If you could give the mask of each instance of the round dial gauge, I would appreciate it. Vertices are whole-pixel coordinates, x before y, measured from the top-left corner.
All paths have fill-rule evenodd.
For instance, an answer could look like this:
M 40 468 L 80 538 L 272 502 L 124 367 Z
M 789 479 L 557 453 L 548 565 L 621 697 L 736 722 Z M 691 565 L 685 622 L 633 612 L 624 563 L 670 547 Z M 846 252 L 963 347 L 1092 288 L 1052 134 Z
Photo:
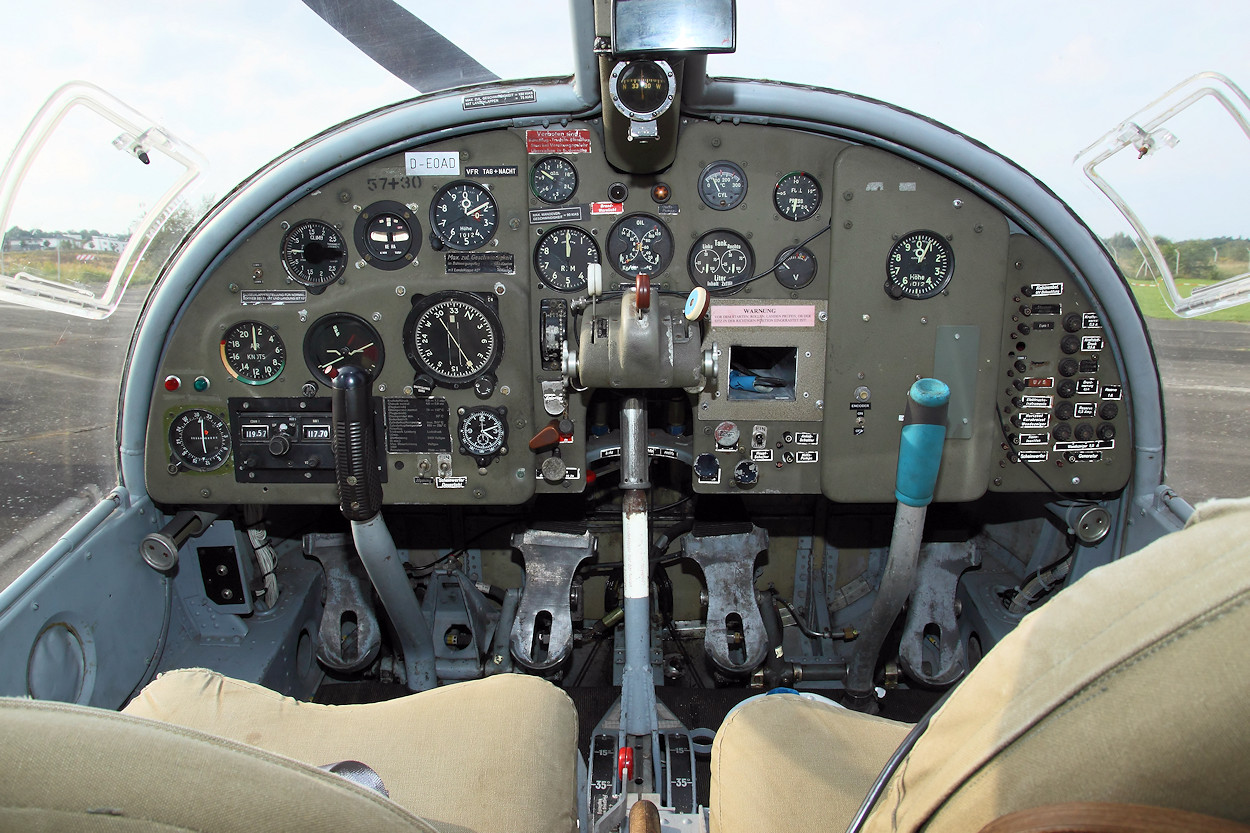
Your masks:
M 537 161 L 531 171 L 531 188 L 537 198 L 549 204 L 560 204 L 570 200 L 578 187 L 578 175 L 572 163 L 560 156 L 547 156 Z
M 182 466 L 195 471 L 207 472 L 217 469 L 225 463 L 231 452 L 231 441 L 228 427 L 223 419 L 211 411 L 196 408 L 183 411 L 176 416 L 169 428 L 168 439 L 172 455 Z
M 430 222 L 435 233 L 448 247 L 458 250 L 472 250 L 480 248 L 492 238 L 498 227 L 498 210 L 495 202 L 483 185 L 467 180 L 458 180 L 443 186 L 436 194 L 430 208 Z
M 343 237 L 334 226 L 320 220 L 307 220 L 294 225 L 284 236 L 281 249 L 281 260 L 289 276 L 297 282 L 310 287 L 325 286 L 339 279 L 346 269 L 348 258 L 348 247 Z
M 365 261 L 376 268 L 389 271 L 399 269 L 411 263 L 420 249 L 421 235 L 420 223 L 408 207 L 396 201 L 385 200 L 371 204 L 360 213 L 354 228 L 354 242 Z
M 479 465 L 485 465 L 504 449 L 507 437 L 507 428 L 502 410 L 484 406 L 460 409 L 461 420 L 458 431 L 460 454 L 477 458 Z
M 309 370 L 324 384 L 331 386 L 341 367 L 353 365 L 361 369 L 371 380 L 376 378 L 384 363 L 384 351 L 382 339 L 374 328 L 363 319 L 349 313 L 331 313 L 316 320 L 309 328 L 304 339 L 304 357 Z
M 609 262 L 618 273 L 629 278 L 645 273 L 653 277 L 663 273 L 671 261 L 674 249 L 673 237 L 664 223 L 657 218 L 646 214 L 631 214 L 621 219 L 610 229 L 607 246 Z
M 600 263 L 600 252 L 598 246 L 588 232 L 573 226 L 562 226 L 550 230 L 540 238 L 534 252 L 534 264 L 541 281 L 550 288 L 563 292 L 575 292 L 585 290 L 587 286 L 587 264 Z
M 775 261 L 776 265 L 774 273 L 779 284 L 788 289 L 794 290 L 801 289 L 811 284 L 816 275 L 817 267 L 816 259 L 812 252 L 804 246 L 797 249 L 788 248 L 779 253 Z
M 818 209 L 821 203 L 821 189 L 816 179 L 807 172 L 792 172 L 783 177 L 774 189 L 774 205 L 779 214 L 789 220 L 797 222 L 810 218 Z
M 416 301 L 404 324 L 404 344 L 407 357 L 418 373 L 427 375 L 436 383 L 456 390 L 471 385 L 475 379 L 493 370 L 500 360 L 503 347 L 502 327 L 496 314 L 486 302 L 474 294 L 453 290 L 431 294 Z
M 283 341 L 272 327 L 257 321 L 242 321 L 230 327 L 220 341 L 220 354 L 223 364 L 230 375 L 239 381 L 251 385 L 261 385 L 269 383 L 278 377 L 284 368 L 286 359 L 286 350 Z
M 887 266 L 886 292 L 893 298 L 925 299 L 939 294 L 948 284 L 953 274 L 954 264 L 953 250 L 947 240 L 936 232 L 925 230 L 917 230 L 908 233 L 899 239 L 890 250 Z
M 730 161 L 719 161 L 705 167 L 700 177 L 697 189 L 701 200 L 709 207 L 715 210 L 729 210 L 741 204 L 745 198 L 747 191 L 747 181 L 746 174 L 740 166 Z
M 741 285 L 753 276 L 755 261 L 753 251 L 747 241 L 735 232 L 724 230 L 716 230 L 705 234 L 697 240 L 691 250 L 689 258 L 689 271 L 695 282 L 713 292 L 736 292 Z

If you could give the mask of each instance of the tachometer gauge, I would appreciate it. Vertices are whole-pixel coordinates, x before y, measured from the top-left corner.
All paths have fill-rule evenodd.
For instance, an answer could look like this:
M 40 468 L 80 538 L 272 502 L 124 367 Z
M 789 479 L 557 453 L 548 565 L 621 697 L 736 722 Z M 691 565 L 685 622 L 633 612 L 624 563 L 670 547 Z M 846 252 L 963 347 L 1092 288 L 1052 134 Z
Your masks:
M 534 253 L 534 265 L 540 279 L 546 286 L 561 292 L 577 292 L 587 289 L 587 268 L 590 263 L 600 263 L 600 252 L 598 246 L 589 233 L 575 226 L 563 226 L 549 230 L 539 240 Z
M 822 196 L 818 181 L 806 172 L 792 172 L 781 178 L 774 190 L 774 205 L 779 214 L 786 219 L 797 222 L 810 218 L 820 207 Z
M 404 344 L 406 356 L 417 372 L 426 375 L 436 384 L 455 389 L 469 386 L 478 378 L 492 371 L 500 361 L 503 348 L 502 328 L 497 315 L 484 299 L 469 292 L 450 290 L 432 294 L 416 301 L 404 324 Z
M 275 330 L 268 325 L 257 321 L 242 321 L 230 327 L 220 342 L 220 357 L 229 374 L 237 380 L 250 385 L 261 385 L 269 383 L 278 377 L 284 368 L 286 358 L 285 345 Z
M 556 156 L 548 156 L 536 161 L 531 170 L 531 188 L 537 198 L 549 204 L 562 204 L 572 198 L 578 186 L 578 175 L 572 163 L 562 157 Z
M 926 299 L 939 294 L 948 284 L 953 274 L 954 264 L 953 250 L 947 240 L 938 233 L 927 230 L 916 230 L 903 235 L 891 248 L 887 262 L 887 278 L 884 289 L 892 298 Z
M 345 272 L 348 260 L 348 247 L 343 237 L 331 224 L 317 220 L 306 220 L 295 225 L 282 237 L 281 260 L 289 276 L 298 283 L 311 287 L 323 287 L 339 279 Z
M 438 238 L 450 248 L 458 250 L 473 250 L 481 247 L 491 240 L 498 227 L 498 213 L 495 201 L 483 185 L 467 180 L 457 180 L 438 189 L 430 208 L 430 220 L 432 228 Z
M 745 198 L 747 191 L 747 181 L 746 174 L 740 166 L 730 161 L 718 161 L 707 166 L 700 175 L 697 190 L 702 201 L 709 207 L 715 210 L 729 210 L 741 204 Z
M 371 380 L 376 378 L 384 363 L 384 351 L 382 339 L 374 328 L 363 319 L 351 314 L 339 312 L 326 315 L 316 320 L 309 328 L 305 336 L 303 346 L 305 361 L 310 371 L 324 384 L 331 386 L 341 367 L 353 365 L 361 369 Z
M 608 259 L 614 269 L 623 276 L 631 278 L 644 273 L 654 277 L 664 272 L 672 259 L 674 248 L 672 236 L 665 224 L 657 218 L 646 214 L 631 214 L 622 218 L 610 230 L 607 243 Z
M 816 259 L 812 252 L 805 247 L 799 247 L 798 249 L 788 248 L 778 253 L 774 274 L 779 284 L 788 289 L 795 290 L 804 288 L 812 283 L 816 275 L 817 267 Z
M 355 224 L 354 241 L 363 259 L 373 267 L 388 271 L 397 270 L 412 263 L 420 249 L 421 239 L 421 225 L 408 207 L 396 201 L 384 200 L 369 205 L 360 214 Z
M 212 411 L 197 408 L 184 411 L 177 415 L 170 426 L 168 436 L 169 445 L 174 459 L 182 466 L 195 471 L 205 472 L 212 471 L 222 466 L 231 454 L 231 442 L 228 427 L 223 419 Z
M 698 239 L 690 251 L 688 267 L 693 281 L 713 292 L 727 293 L 737 291 L 743 283 L 753 276 L 755 260 L 753 251 L 745 239 L 736 233 L 728 230 L 716 230 L 705 234 Z
M 460 422 L 458 432 L 460 454 L 473 457 L 480 467 L 484 467 L 490 463 L 491 459 L 506 450 L 505 445 L 507 438 L 506 410 L 502 408 L 495 409 L 486 405 L 459 409 Z

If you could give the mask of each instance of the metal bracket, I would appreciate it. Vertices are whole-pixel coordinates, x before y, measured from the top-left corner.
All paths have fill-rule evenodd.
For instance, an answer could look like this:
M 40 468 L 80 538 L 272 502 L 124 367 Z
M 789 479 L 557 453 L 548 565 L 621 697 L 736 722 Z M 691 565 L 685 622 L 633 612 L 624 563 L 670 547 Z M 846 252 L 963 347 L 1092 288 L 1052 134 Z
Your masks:
M 510 650 L 518 663 L 530 670 L 547 670 L 561 663 L 572 650 L 572 620 L 570 596 L 574 575 L 581 562 L 594 555 L 596 540 L 587 532 L 580 535 L 537 530 L 528 530 L 512 537 L 512 546 L 522 552 L 525 568 L 525 584 L 511 633 Z
M 372 663 L 380 651 L 381 639 L 380 627 L 369 598 L 369 583 L 359 559 L 349 557 L 354 553 L 350 536 L 343 534 L 306 534 L 303 540 L 303 553 L 320 562 L 325 574 L 326 601 L 320 625 L 317 658 L 330 669 L 342 672 L 356 671 Z M 355 628 L 347 629 L 347 624 L 353 624 Z
M 717 666 L 732 673 L 748 673 L 764 661 L 767 651 L 767 637 L 755 594 L 754 577 L 755 560 L 768 546 L 768 536 L 765 530 L 753 526 L 751 532 L 703 537 L 686 536 L 683 545 L 684 554 L 698 565 L 703 572 L 708 595 L 708 610 L 704 644 L 706 653 Z
M 908 674 L 921 682 L 932 685 L 945 685 L 960 679 L 968 669 L 966 652 L 956 620 L 956 592 L 960 576 L 967 568 L 981 565 L 980 550 L 961 543 L 936 543 L 922 546 L 916 581 L 900 646 L 900 659 Z

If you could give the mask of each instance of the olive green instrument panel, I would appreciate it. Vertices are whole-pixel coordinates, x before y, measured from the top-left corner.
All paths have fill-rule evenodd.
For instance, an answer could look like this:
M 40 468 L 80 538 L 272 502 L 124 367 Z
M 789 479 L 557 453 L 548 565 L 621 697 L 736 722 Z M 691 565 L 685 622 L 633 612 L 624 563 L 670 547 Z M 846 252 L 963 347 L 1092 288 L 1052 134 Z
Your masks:
M 972 500 L 991 490 L 1094 492 L 1123 488 L 1130 471 L 1130 399 L 1093 303 L 1052 255 L 968 189 L 894 154 L 780 126 L 685 120 L 674 165 L 655 176 L 624 175 L 606 164 L 598 122 L 492 130 L 418 147 L 360 166 L 290 203 L 204 275 L 167 339 L 149 414 L 146 445 L 148 491 L 166 503 L 336 503 L 330 396 L 339 367 L 355 364 L 370 377 L 387 504 L 518 504 L 537 493 L 578 494 L 599 465 L 619 454 L 612 411 L 602 392 L 573 390 L 563 379 L 564 343 L 578 320 L 605 303 L 588 299 L 588 263 L 600 263 L 605 293 L 621 292 L 646 273 L 655 292 L 681 298 L 700 286 L 711 296 L 698 332 L 718 371 L 702 390 L 654 392 L 668 403 L 666 420 L 651 426 L 650 453 L 689 464 L 692 489 L 700 493 L 819 494 L 841 502 L 891 502 L 905 391 L 918 376 L 937 376 L 953 391 L 937 500 Z

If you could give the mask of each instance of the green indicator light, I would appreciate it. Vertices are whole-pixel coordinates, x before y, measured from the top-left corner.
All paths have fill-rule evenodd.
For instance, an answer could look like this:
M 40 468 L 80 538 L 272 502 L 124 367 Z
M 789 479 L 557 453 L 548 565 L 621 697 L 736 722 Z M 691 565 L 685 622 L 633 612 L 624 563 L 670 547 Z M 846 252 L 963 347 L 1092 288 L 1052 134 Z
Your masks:
M 210 385 L 209 379 L 203 376 L 199 376 L 194 380 L 193 385 L 194 390 L 198 392 L 206 391 Z

